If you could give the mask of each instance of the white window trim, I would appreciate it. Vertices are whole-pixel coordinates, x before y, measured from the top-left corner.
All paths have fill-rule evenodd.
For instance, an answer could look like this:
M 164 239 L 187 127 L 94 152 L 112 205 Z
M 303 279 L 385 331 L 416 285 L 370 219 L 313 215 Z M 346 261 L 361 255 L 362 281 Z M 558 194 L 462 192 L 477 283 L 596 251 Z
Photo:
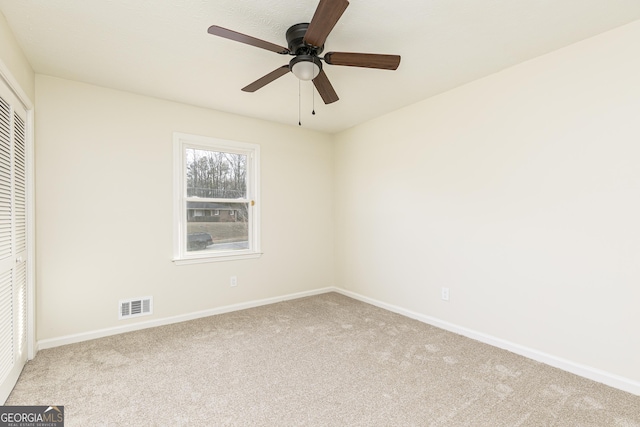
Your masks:
M 261 256 L 260 245 L 260 179 L 260 146 L 256 144 L 226 140 L 203 136 L 174 132 L 173 137 L 173 164 L 174 185 L 173 200 L 174 204 L 173 233 L 173 262 L 177 265 L 181 265 L 257 258 Z M 228 152 L 248 155 L 247 170 L 248 179 L 247 186 L 247 200 L 249 204 L 249 249 L 228 251 L 188 253 L 184 242 L 186 238 L 186 172 L 185 147 L 194 148 L 201 148 L 207 150 L 223 150 Z

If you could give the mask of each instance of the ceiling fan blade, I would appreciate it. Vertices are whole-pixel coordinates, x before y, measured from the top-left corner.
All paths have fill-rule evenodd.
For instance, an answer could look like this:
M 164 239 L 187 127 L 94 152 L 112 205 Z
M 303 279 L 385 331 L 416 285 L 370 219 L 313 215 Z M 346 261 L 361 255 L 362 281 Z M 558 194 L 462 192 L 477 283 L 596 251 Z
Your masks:
M 401 57 L 397 55 L 369 54 L 359 53 L 330 52 L 325 54 L 324 60 L 327 64 L 334 65 L 349 66 L 371 68 L 392 70 L 396 70 L 399 66 Z
M 289 65 L 285 65 L 280 67 L 268 74 L 264 76 L 252 83 L 242 89 L 242 91 L 249 92 L 254 92 L 259 89 L 288 73 L 289 71 Z
M 271 51 L 281 54 L 289 54 L 290 52 L 288 48 L 281 46 L 259 39 L 240 33 L 214 25 L 208 28 L 208 33 L 214 35 L 236 41 Z
M 321 0 L 309 25 L 303 40 L 306 44 L 318 47 L 323 46 L 329 34 L 349 4 L 348 0 Z
M 323 70 L 321 70 L 317 77 L 313 81 L 314 85 L 321 96 L 325 104 L 329 104 L 335 102 L 339 100 L 339 98 L 330 82 L 329 82 L 328 78 Z

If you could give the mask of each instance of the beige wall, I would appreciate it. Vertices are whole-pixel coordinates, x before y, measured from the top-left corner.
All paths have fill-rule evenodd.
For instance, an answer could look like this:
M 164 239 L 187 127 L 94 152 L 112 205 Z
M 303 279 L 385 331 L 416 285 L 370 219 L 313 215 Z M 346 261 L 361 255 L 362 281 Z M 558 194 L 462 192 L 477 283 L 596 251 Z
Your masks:
M 640 341 L 636 332 L 640 321 L 640 160 L 640 21 L 525 63 L 341 133 L 335 143 L 336 285 L 372 298 L 581 364 L 634 380 L 640 380 Z M 440 287 L 450 287 L 450 302 L 440 300 Z
M 183 314 L 244 302 L 333 286 L 332 195 L 331 179 L 332 149 L 330 137 L 319 133 L 39 75 L 36 79 L 37 97 L 36 145 L 37 275 L 37 339 L 42 340 Z M 255 143 L 261 145 L 262 227 L 262 247 L 264 254 L 260 259 L 177 266 L 172 263 L 172 135 L 175 131 Z M 118 322 L 117 302 L 120 298 L 154 296 L 154 316 Z M 228 283 L 231 275 L 238 276 L 238 286 L 232 289 Z
M 35 76 L 33 71 L 17 42 L 3 14 L 0 11 L 0 59 L 8 69 L 12 76 L 17 82 L 33 103 L 35 100 Z

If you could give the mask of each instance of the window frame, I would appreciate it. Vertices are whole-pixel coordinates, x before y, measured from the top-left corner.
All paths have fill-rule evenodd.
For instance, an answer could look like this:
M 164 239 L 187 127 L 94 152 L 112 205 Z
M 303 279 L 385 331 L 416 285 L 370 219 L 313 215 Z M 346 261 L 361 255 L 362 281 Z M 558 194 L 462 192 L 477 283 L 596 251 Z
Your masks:
M 178 265 L 257 258 L 262 255 L 260 248 L 260 205 L 259 201 L 260 193 L 260 146 L 256 144 L 222 139 L 178 132 L 173 133 L 173 169 L 174 179 L 173 202 L 174 206 L 173 231 L 173 262 Z M 248 248 L 239 250 L 217 251 L 187 251 L 187 202 L 194 201 L 192 197 L 187 197 L 187 185 L 186 152 L 188 148 L 247 155 L 247 176 L 246 180 L 247 190 L 246 199 L 228 199 L 233 203 L 241 203 L 246 202 L 248 206 Z M 211 200 L 206 198 L 197 198 L 204 202 Z

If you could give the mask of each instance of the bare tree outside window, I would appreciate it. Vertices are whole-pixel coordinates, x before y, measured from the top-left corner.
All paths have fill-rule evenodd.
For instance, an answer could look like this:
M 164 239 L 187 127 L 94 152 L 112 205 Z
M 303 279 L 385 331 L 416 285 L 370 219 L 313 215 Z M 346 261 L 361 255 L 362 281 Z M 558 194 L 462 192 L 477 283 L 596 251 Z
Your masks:
M 246 198 L 246 177 L 247 155 L 195 149 L 186 149 L 187 175 L 187 197 L 218 198 L 231 199 Z

